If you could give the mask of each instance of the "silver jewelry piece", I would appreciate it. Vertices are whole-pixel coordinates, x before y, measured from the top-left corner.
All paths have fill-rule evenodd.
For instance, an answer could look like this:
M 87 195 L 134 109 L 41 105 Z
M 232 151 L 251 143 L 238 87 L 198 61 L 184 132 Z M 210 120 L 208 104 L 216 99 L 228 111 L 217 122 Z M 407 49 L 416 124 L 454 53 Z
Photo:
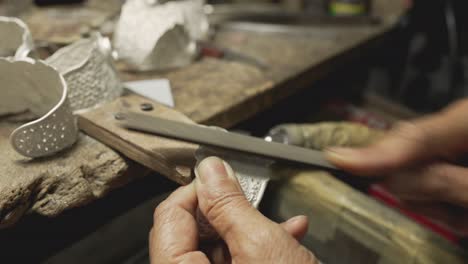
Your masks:
M 28 57 L 29 53 L 34 50 L 34 45 L 32 37 L 30 32 L 27 26 L 24 22 L 17 18 L 0 16 L 0 36 L 2 36 L 2 40 L 0 42 L 0 57 L 13 57 L 17 59 Z
M 56 153 L 73 145 L 77 138 L 78 128 L 67 99 L 67 85 L 63 77 L 53 68 L 41 61 L 37 61 L 27 58 L 21 60 L 3 59 L 0 59 L 0 80 L 2 80 L 2 95 L 0 98 L 0 115 L 22 112 L 27 112 L 39 118 L 31 122 L 25 124 L 14 130 L 10 137 L 10 143 L 15 150 L 22 155 L 33 158 L 48 156 Z
M 4 88 L 0 100 L 0 116 L 19 114 L 38 119 L 25 124 L 14 130 L 10 137 L 11 146 L 20 154 L 32 158 L 42 157 L 52 155 L 74 144 L 78 135 L 78 129 L 73 111 L 89 108 L 105 102 L 110 101 L 121 95 L 123 88 L 112 62 L 112 51 L 110 41 L 97 34 L 88 39 L 84 39 L 61 49 L 45 61 L 36 61 L 27 57 L 34 48 L 32 38 L 24 22 L 16 18 L 0 17 L 0 34 L 9 37 L 0 43 L 0 56 L 9 56 L 0 60 L 0 79 Z
M 195 156 L 198 164 L 204 159 L 211 156 L 216 156 L 227 162 L 232 168 L 246 198 L 255 208 L 258 208 L 265 191 L 271 175 L 270 168 L 274 161 L 255 156 L 236 153 L 236 152 L 217 148 L 200 146 L 196 151 Z M 213 239 L 217 237 L 217 233 L 198 209 L 197 211 L 197 220 L 200 238 L 204 240 Z
M 112 51 L 111 44 L 108 38 L 104 38 L 100 34 L 96 33 L 90 39 L 83 39 L 76 42 L 59 50 L 46 60 L 46 63 L 56 68 L 64 77 L 68 86 L 68 96 L 71 107 L 73 111 L 94 107 L 102 103 L 110 101 L 120 96 L 123 90 L 123 86 L 119 79 L 118 74 L 113 65 Z
M 209 147 L 201 147 L 196 151 L 195 155 L 197 162 L 201 162 L 205 158 L 212 156 L 216 156 L 226 161 L 233 169 L 247 200 L 256 208 L 258 207 L 264 194 L 267 184 L 270 179 L 270 167 L 273 163 L 273 161 L 265 158 L 243 154 L 241 155 L 233 151 L 229 151 L 217 148 Z
M 122 8 L 121 16 L 114 37 L 114 43 L 120 59 L 124 61 L 135 70 L 153 70 L 173 68 L 184 66 L 190 64 L 197 55 L 197 49 L 195 40 L 203 38 L 203 35 L 208 35 L 208 21 L 203 9 L 204 0 L 193 0 L 173 1 L 161 4 L 146 0 L 128 0 Z

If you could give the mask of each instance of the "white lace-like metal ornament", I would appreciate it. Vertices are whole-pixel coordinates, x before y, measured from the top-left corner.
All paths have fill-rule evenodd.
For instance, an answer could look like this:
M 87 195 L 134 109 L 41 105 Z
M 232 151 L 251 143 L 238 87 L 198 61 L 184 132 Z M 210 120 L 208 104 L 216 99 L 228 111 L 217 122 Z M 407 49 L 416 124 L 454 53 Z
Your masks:
M 61 49 L 46 60 L 46 62 L 57 69 L 64 77 L 68 86 L 68 96 L 71 107 L 73 111 L 94 107 L 100 104 L 111 101 L 121 95 L 123 91 L 123 86 L 113 65 L 112 50 L 109 39 L 97 34 L 88 39 L 83 39 Z
M 227 162 L 232 168 L 246 198 L 255 208 L 258 208 L 264 194 L 271 175 L 270 167 L 274 162 L 268 159 L 246 154 L 244 153 L 240 154 L 234 151 L 225 150 L 220 148 L 206 147 L 203 146 L 196 150 L 195 156 L 198 164 L 204 159 L 211 156 L 216 156 Z M 216 232 L 198 209 L 197 214 L 197 220 L 200 238 L 204 240 L 209 240 L 217 237 Z M 218 129 L 225 130 L 221 128 L 213 128 Z M 197 174 L 196 169 L 195 172 Z
M 97 34 L 88 39 L 84 39 L 61 49 L 45 61 L 36 61 L 27 57 L 34 47 L 30 33 L 24 22 L 16 18 L 0 17 L 0 34 L 7 37 L 0 42 L 0 56 L 9 57 L 0 59 L 0 79 L 2 83 L 2 95 L 0 99 L 0 116 L 20 114 L 26 114 L 38 119 L 21 126 L 11 134 L 10 141 L 13 148 L 23 156 L 34 158 L 52 155 L 72 145 L 77 140 L 78 130 L 73 111 L 85 109 L 110 101 L 121 95 L 123 88 L 112 62 L 111 45 L 109 40 Z
M 203 11 L 203 0 L 195 0 L 173 1 L 162 4 L 156 1 L 140 0 L 128 0 L 122 8 L 121 16 L 114 37 L 114 43 L 120 59 L 124 61 L 135 70 L 153 70 L 173 68 L 184 66 L 190 64 L 198 53 L 195 41 L 202 38 L 208 33 L 208 21 Z
M 210 147 L 200 147 L 196 152 L 196 158 L 199 163 L 205 158 L 212 156 L 217 156 L 226 161 L 233 169 L 246 198 L 254 207 L 258 207 L 265 191 L 267 184 L 270 179 L 270 166 L 274 162 L 268 159 L 246 154 L 240 154 L 233 151 L 229 151 Z
M 30 52 L 34 50 L 34 44 L 29 30 L 27 26 L 24 22 L 19 19 L 12 17 L 8 17 L 0 16 L 0 36 L 2 36 L 0 43 L 0 57 L 13 57 L 17 59 L 24 58 L 28 56 Z
M 10 140 L 11 144 L 16 151 L 22 155 L 33 158 L 48 156 L 52 155 L 73 145 L 77 138 L 78 128 L 67 99 L 67 85 L 64 79 L 55 69 L 41 61 L 37 61 L 30 59 L 17 60 L 3 59 L 0 59 L 0 79 L 2 82 L 2 95 L 0 98 L 0 116 L 8 114 L 21 112 L 28 113 L 40 118 L 22 125 L 14 131 L 10 136 Z

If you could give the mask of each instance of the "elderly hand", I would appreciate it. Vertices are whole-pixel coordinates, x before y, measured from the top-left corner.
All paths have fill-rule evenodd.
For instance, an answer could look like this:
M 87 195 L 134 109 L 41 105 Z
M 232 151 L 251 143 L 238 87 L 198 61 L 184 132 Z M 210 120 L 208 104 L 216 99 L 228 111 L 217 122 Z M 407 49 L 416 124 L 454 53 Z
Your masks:
M 210 157 L 201 162 L 196 169 L 198 177 L 192 184 L 178 189 L 156 208 L 154 215 L 154 225 L 150 235 L 150 251 L 151 263 L 250 263 L 317 263 L 314 255 L 296 240 L 303 237 L 307 230 L 307 218 L 303 216 L 295 217 L 280 225 L 269 220 L 251 206 L 244 196 L 236 177 L 230 166 L 218 158 Z M 223 240 L 211 245 L 204 250 L 199 240 L 196 218 L 197 204 L 201 212 Z
M 397 127 L 381 140 L 370 147 L 360 149 L 330 148 L 327 153 L 328 159 L 337 166 L 358 175 L 373 177 L 378 176 L 382 177 L 383 184 L 393 193 L 402 199 L 405 204 L 414 211 L 424 214 L 441 221 L 463 233 L 468 235 L 468 168 L 456 164 L 457 160 L 468 152 L 468 99 L 452 105 L 442 112 L 408 123 L 404 123 Z

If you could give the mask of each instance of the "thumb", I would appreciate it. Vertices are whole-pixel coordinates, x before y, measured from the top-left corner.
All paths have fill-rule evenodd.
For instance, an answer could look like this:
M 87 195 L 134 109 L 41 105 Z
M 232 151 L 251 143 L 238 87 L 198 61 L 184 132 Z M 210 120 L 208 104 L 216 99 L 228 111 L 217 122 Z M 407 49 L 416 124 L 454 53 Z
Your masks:
M 308 228 L 308 220 L 307 216 L 303 216 L 302 215 L 298 216 L 295 216 L 280 224 L 283 229 L 297 240 L 300 241 L 304 238 L 307 232 Z
M 197 176 L 196 187 L 199 206 L 201 212 L 206 219 L 226 243 L 228 246 L 232 243 L 238 243 L 249 236 L 254 230 L 258 230 L 259 226 L 272 224 L 272 222 L 265 217 L 259 212 L 247 201 L 232 169 L 227 163 L 220 159 L 215 157 L 209 157 L 201 162 L 195 170 Z

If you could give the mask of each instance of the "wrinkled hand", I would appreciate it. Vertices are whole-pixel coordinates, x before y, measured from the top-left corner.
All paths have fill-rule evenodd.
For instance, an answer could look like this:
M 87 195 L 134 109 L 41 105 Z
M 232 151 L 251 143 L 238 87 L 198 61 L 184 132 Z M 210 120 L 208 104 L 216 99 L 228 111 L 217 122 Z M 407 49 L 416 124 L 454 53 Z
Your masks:
M 402 199 L 407 206 L 415 211 L 437 219 L 468 235 L 468 168 L 456 165 L 457 159 L 468 153 L 468 99 L 452 105 L 442 112 L 408 123 L 403 123 L 395 128 L 384 138 L 370 147 L 358 149 L 332 148 L 327 151 L 328 159 L 336 165 L 357 175 L 382 177 L 383 185 L 393 193 Z
M 178 189 L 156 208 L 154 215 L 154 225 L 150 235 L 150 251 L 151 263 L 231 263 L 316 263 L 313 254 L 300 244 L 297 240 L 302 238 L 307 230 L 307 218 L 303 216 L 295 217 L 280 225 L 270 221 L 248 203 L 230 166 L 218 158 L 210 157 L 201 162 L 197 169 L 197 179 L 191 184 Z M 200 250 L 202 246 L 198 238 L 196 216 L 197 204 L 202 213 L 223 240 L 205 250 Z

